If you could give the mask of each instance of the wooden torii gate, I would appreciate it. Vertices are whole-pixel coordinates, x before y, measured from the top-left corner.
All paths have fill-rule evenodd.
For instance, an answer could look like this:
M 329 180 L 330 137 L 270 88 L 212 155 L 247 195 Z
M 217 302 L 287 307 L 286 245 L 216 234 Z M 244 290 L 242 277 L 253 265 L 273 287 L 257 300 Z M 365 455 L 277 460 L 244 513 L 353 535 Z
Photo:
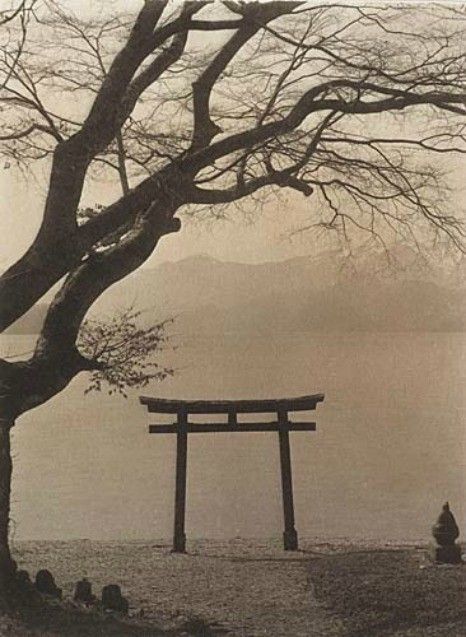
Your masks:
M 289 431 L 316 431 L 316 422 L 291 422 L 288 416 L 289 412 L 315 410 L 317 403 L 324 401 L 323 393 L 292 398 L 256 400 L 199 400 L 193 401 L 164 399 L 141 396 L 139 401 L 148 408 L 148 413 L 177 414 L 177 421 L 173 424 L 157 424 L 149 425 L 149 432 L 157 434 L 177 434 L 176 472 L 173 552 L 184 553 L 186 547 L 185 520 L 188 433 L 238 432 L 278 432 L 283 502 L 284 524 L 283 542 L 285 550 L 298 550 L 298 536 L 295 527 Z M 251 414 L 254 413 L 275 413 L 278 420 L 271 422 L 238 422 L 237 414 Z M 202 415 L 213 414 L 226 414 L 229 421 L 218 423 L 190 423 L 188 418 L 190 414 Z

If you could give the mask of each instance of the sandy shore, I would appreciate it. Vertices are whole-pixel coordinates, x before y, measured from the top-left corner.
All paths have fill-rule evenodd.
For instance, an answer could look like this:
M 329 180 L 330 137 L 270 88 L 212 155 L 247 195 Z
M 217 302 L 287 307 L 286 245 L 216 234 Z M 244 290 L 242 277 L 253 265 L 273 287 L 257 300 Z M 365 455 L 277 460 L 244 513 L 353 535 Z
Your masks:
M 33 576 L 40 567 L 51 570 L 66 597 L 71 597 L 76 580 L 86 576 L 92 583 L 94 593 L 98 595 L 106 583 L 118 583 L 129 601 L 131 614 L 139 616 L 164 630 L 178 630 L 197 617 L 211 626 L 213 631 L 239 637 L 303 637 L 345 634 L 338 617 L 328 611 L 315 596 L 308 566 L 311 560 L 330 555 L 343 555 L 349 552 L 400 548 L 400 544 L 373 542 L 355 543 L 348 540 L 325 541 L 318 538 L 301 539 L 300 552 L 284 552 L 279 539 L 266 541 L 237 539 L 228 541 L 189 541 L 187 555 L 171 555 L 169 543 L 163 541 L 103 542 L 88 541 L 52 542 L 33 541 L 17 543 L 14 553 L 20 568 L 26 568 Z

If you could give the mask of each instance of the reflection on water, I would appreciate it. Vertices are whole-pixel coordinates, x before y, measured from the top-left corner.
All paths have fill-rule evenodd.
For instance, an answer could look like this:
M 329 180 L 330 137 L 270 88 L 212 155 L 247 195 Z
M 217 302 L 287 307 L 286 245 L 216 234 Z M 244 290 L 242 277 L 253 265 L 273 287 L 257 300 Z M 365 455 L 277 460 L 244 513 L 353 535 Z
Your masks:
M 449 499 L 460 524 L 464 529 L 465 440 L 465 400 L 466 338 L 464 334 L 310 334 L 277 335 L 275 339 L 227 335 L 221 340 L 192 340 L 171 356 L 179 372 L 174 378 L 143 391 L 148 394 L 184 398 L 254 398 L 324 392 L 327 398 L 317 409 L 318 432 L 291 434 L 297 527 L 301 535 L 356 536 L 409 539 L 426 537 L 443 501 Z M 14 432 L 15 471 L 13 517 L 16 538 L 142 538 L 170 536 L 173 504 L 175 437 L 171 436 L 148 436 L 147 427 L 150 418 L 133 393 L 127 401 L 102 394 L 83 397 L 84 376 L 46 405 L 23 416 Z M 282 531 L 277 435 L 260 433 L 239 435 L 217 434 L 190 436 L 189 446 L 187 531 L 193 537 L 271 536 Z M 27 349 L 25 337 L 7 337 L 19 348 Z

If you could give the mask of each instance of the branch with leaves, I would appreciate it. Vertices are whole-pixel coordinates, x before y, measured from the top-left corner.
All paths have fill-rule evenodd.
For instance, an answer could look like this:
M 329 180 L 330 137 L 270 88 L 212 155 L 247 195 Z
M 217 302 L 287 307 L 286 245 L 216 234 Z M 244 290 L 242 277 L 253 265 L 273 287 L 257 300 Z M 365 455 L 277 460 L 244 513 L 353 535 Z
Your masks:
M 78 349 L 89 362 L 90 382 L 86 392 L 99 391 L 106 386 L 109 394 L 119 393 L 125 396 L 128 388 L 144 388 L 150 381 L 161 381 L 175 372 L 172 368 L 160 365 L 157 361 L 157 356 L 167 347 L 169 338 L 167 331 L 173 319 L 164 321 L 144 327 L 141 321 L 142 312 L 131 307 L 107 319 L 98 317 L 85 320 L 80 328 L 77 343 Z

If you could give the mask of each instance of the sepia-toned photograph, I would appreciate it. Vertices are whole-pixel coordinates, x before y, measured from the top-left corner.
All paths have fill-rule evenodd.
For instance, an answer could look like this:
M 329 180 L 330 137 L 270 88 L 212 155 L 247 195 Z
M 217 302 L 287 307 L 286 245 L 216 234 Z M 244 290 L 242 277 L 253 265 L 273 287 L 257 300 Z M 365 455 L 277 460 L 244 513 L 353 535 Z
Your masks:
M 0 637 L 466 637 L 466 4 L 458 0 L 0 0 Z

